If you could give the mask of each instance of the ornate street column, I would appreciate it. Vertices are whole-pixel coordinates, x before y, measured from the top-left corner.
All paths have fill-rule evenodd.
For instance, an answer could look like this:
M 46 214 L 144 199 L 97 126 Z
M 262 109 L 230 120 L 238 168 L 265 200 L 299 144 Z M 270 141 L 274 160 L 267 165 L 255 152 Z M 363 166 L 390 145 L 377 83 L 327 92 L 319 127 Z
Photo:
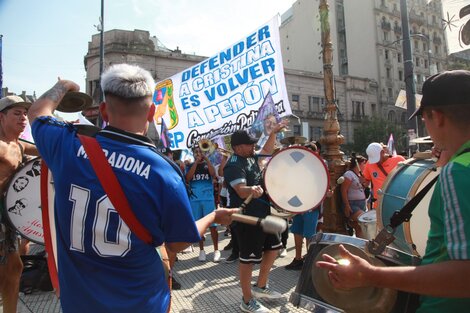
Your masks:
M 343 214 L 340 207 L 340 189 L 336 182 L 339 177 L 345 172 L 345 164 L 342 159 L 343 152 L 340 151 L 340 145 L 344 143 L 344 137 L 339 134 L 340 128 L 337 116 L 337 111 L 334 88 L 334 77 L 332 69 L 333 55 L 333 46 L 331 42 L 329 18 L 329 7 L 326 0 L 320 0 L 319 10 L 320 14 L 323 64 L 324 84 L 324 89 L 326 104 L 326 113 L 322 136 L 319 141 L 322 145 L 323 155 L 328 162 L 330 178 L 330 185 L 334 192 L 332 198 L 326 198 L 324 208 L 324 232 L 346 233 L 343 221 Z

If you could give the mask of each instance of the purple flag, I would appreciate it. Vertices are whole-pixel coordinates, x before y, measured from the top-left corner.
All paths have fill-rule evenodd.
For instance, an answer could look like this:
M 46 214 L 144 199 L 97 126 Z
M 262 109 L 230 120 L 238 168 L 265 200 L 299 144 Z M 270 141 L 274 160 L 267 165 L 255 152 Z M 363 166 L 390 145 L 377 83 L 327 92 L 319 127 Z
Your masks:
M 2 35 L 0 35 L 0 98 L 4 97 L 3 96 L 3 78 L 2 61 Z
M 170 146 L 170 141 L 168 133 L 168 129 L 163 118 L 161 120 L 161 124 L 160 139 L 164 148 L 166 148 Z
M 268 92 L 263 102 L 258 111 L 257 117 L 253 123 L 248 131 L 255 137 L 259 138 L 257 145 L 260 150 L 264 145 L 271 132 L 274 125 L 280 122 L 281 118 L 276 108 L 274 101 L 270 92 Z M 283 134 L 281 131 L 277 136 L 277 140 L 283 139 Z

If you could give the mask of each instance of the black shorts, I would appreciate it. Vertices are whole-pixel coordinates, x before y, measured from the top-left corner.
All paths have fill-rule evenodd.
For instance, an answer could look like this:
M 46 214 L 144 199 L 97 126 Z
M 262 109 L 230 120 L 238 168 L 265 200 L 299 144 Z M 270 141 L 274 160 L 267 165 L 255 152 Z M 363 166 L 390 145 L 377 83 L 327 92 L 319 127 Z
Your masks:
M 263 231 L 261 227 L 241 223 L 237 223 L 235 230 L 239 244 L 240 256 L 240 263 L 249 264 L 257 264 L 261 263 L 263 251 L 276 250 L 280 249 L 282 245 L 279 235 L 267 234 Z

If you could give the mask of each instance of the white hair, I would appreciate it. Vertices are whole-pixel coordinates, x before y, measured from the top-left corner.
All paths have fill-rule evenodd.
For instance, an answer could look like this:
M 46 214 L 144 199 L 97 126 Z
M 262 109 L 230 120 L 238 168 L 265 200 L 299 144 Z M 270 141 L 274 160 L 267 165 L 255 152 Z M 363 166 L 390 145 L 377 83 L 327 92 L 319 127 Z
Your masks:
M 150 73 L 146 70 L 136 65 L 122 64 L 115 64 L 110 67 L 102 74 L 101 81 L 101 88 L 105 94 L 109 93 L 122 98 L 137 98 L 153 95 L 155 83 Z

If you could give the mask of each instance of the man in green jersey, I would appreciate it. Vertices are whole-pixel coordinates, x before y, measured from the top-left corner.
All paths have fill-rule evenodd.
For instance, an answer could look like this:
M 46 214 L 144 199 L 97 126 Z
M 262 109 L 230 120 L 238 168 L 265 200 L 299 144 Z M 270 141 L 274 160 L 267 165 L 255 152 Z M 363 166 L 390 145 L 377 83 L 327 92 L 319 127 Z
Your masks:
M 377 267 L 360 258 L 349 253 L 344 247 L 340 247 L 341 257 L 348 258 L 350 262 L 349 266 L 339 265 L 334 258 L 323 254 L 324 261 L 317 262 L 317 266 L 328 270 L 330 280 L 336 288 L 351 288 L 367 286 L 385 287 L 420 294 L 420 306 L 417 312 L 466 312 L 470 306 L 470 290 L 468 282 L 470 275 L 470 196 L 468 192 L 470 188 L 470 125 L 468 121 L 470 116 L 470 71 L 456 70 L 437 74 L 427 79 L 423 85 L 421 106 L 410 118 L 420 115 L 436 147 L 441 152 L 441 158 L 449 158 L 443 167 L 435 188 L 428 210 L 431 222 L 425 254 L 421 266 Z

